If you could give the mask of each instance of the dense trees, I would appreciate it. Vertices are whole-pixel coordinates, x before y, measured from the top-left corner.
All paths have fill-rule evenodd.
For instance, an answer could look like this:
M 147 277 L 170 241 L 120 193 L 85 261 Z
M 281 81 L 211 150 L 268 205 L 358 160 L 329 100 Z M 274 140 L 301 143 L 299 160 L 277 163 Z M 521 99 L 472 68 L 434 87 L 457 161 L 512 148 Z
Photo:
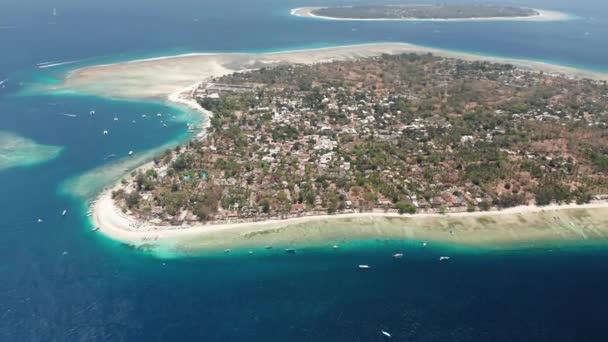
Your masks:
M 595 194 L 608 192 L 608 136 L 606 132 L 608 101 L 601 85 L 517 70 L 512 66 L 444 59 L 429 55 L 404 54 L 305 66 L 284 65 L 214 79 L 218 88 L 199 97 L 200 105 L 213 112 L 209 134 L 203 139 L 155 158 L 156 169 L 133 174 L 133 185 L 112 195 L 129 209 L 148 215 L 153 211 L 166 221 L 194 213 L 202 221 L 211 220 L 219 214 L 244 217 L 277 216 L 322 210 L 332 213 L 347 209 L 363 211 L 372 209 L 395 210 L 403 214 L 429 209 L 437 211 L 453 208 L 472 211 L 536 203 L 540 205 L 571 202 L 586 203 Z

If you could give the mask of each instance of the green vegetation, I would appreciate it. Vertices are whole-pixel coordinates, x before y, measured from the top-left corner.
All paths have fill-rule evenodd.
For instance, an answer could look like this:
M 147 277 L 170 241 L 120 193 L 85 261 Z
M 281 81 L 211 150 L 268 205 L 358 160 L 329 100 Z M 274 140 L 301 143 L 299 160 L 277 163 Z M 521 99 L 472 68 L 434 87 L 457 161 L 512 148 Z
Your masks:
M 311 12 L 315 15 L 336 18 L 377 19 L 452 19 L 485 18 L 497 18 L 522 17 L 538 15 L 537 11 L 525 8 L 508 6 L 487 5 L 445 4 L 438 5 L 378 5 L 366 6 L 332 7 L 315 9 Z
M 204 138 L 156 157 L 153 169 L 134 173 L 123 189 L 112 194 L 124 209 L 146 218 L 174 224 L 189 221 L 222 221 L 293 217 L 302 215 L 378 211 L 404 214 L 484 211 L 521 205 L 560 203 L 587 203 L 596 196 L 608 193 L 608 118 L 608 93 L 603 85 L 589 80 L 577 80 L 520 70 L 508 65 L 440 58 L 430 55 L 403 54 L 399 55 L 303 66 L 285 65 L 217 78 L 197 89 L 196 95 L 201 105 L 214 113 L 208 134 Z

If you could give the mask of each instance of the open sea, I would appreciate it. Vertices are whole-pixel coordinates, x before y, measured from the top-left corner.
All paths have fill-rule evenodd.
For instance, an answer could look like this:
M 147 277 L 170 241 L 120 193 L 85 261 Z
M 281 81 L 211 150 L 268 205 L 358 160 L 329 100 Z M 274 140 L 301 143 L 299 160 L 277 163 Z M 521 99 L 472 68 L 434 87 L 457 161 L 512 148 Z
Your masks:
M 91 226 L 86 217 L 86 202 L 107 184 L 157 152 L 189 140 L 186 122 L 200 122 L 200 115 L 161 103 L 124 101 L 72 94 L 41 94 L 31 90 L 37 84 L 58 82 L 68 71 L 81 66 L 189 52 L 273 51 L 374 42 L 404 42 L 471 53 L 543 61 L 608 72 L 608 1 L 598 0 L 512 0 L 507 3 L 568 12 L 574 19 L 560 22 L 336 22 L 290 17 L 289 9 L 302 6 L 355 4 L 365 1 L 273 0 L 132 0 L 128 1 L 36 0 L 0 0 L 0 83 L 0 116 L 0 142 L 6 146 L 13 140 L 16 147 L 0 151 L 0 341 L 206 341 L 386 341 L 380 330 L 391 332 L 393 341 L 608 341 L 608 250 L 604 241 L 507 249 L 475 249 L 436 244 L 422 249 L 419 242 L 354 241 L 334 250 L 329 246 L 304 248 L 292 256 L 276 250 L 164 258 L 134 250 L 90 232 Z M 160 112 L 173 115 L 164 128 L 153 114 Z M 373 266 L 367 273 L 356 269 L 359 263 Z M 451 255 L 450 262 L 438 263 L 440 255 Z M 405 252 L 403 260 L 393 260 L 391 254 Z M 126 156 L 133 149 L 135 157 Z

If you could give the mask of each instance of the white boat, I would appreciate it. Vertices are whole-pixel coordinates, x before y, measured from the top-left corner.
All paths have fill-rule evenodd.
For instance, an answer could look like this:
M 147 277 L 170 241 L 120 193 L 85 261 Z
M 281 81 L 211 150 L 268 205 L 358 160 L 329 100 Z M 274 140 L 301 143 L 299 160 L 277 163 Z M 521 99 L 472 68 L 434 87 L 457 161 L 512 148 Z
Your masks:
M 393 337 L 392 336 L 391 334 L 386 331 L 382 330 L 381 329 L 381 333 L 385 336 L 389 338 Z
M 368 269 L 372 268 L 368 265 L 367 265 L 361 264 L 363 265 L 358 265 L 358 268 L 361 269 Z
M 113 121 L 114 119 L 114 121 L 118 121 L 118 117 L 114 117 Z
M 67 213 L 67 209 L 64 209 L 62 213 L 62 216 L 65 216 Z
M 109 133 L 109 131 L 108 130 L 104 130 L 103 133 L 103 135 L 108 135 Z
M 162 113 L 157 113 L 157 117 L 162 117 Z
M 90 231 L 95 232 L 101 229 L 100 228 L 100 227 L 97 226 L 95 227 Z
M 332 248 L 335 249 L 339 249 L 339 246 L 337 245 L 333 245 Z
M 422 247 L 427 247 L 427 243 L 425 242 L 423 242 L 422 245 Z
M 439 259 L 439 261 L 446 261 L 450 259 L 450 257 L 446 256 L 441 256 Z
M 132 151 L 129 151 L 128 155 L 131 156 L 135 153 L 131 150 Z
M 96 114 L 95 113 L 95 110 L 91 110 L 89 114 L 92 115 Z
M 5 79 L 1 81 L 0 80 L 0 85 L 2 85 L 9 80 L 7 79 L 9 78 Z
M 38 218 L 37 222 L 40 223 L 42 223 L 44 221 L 40 218 Z
M 403 253 L 397 253 L 392 256 L 394 257 L 392 258 L 399 259 L 403 257 Z

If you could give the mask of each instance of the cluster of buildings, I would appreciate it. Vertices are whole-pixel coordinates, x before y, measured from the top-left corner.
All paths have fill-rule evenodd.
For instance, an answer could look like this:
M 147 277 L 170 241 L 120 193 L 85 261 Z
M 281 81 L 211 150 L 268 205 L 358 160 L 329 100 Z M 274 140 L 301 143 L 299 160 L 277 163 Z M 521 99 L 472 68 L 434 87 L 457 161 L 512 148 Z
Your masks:
M 408 212 L 451 212 L 485 210 L 498 206 L 500 196 L 520 196 L 519 204 L 535 203 L 532 188 L 539 183 L 529 172 L 505 166 L 503 162 L 521 165 L 526 160 L 545 171 L 562 173 L 567 177 L 574 177 L 573 165 L 582 162 L 575 151 L 564 151 L 572 158 L 550 163 L 559 151 L 544 151 L 530 141 L 512 142 L 512 136 L 524 134 L 531 139 L 540 139 L 532 129 L 532 123 L 591 129 L 606 129 L 607 100 L 592 81 L 580 81 L 519 70 L 511 67 L 451 60 L 439 60 L 430 58 L 418 68 L 424 68 L 426 75 L 410 80 L 386 76 L 368 80 L 357 64 L 350 64 L 350 80 L 343 74 L 330 75 L 323 65 L 310 67 L 281 66 L 272 84 L 261 82 L 273 69 L 229 76 L 202 85 L 193 93 L 200 103 L 218 102 L 235 110 L 220 118 L 201 141 L 183 150 L 193 160 L 180 177 L 157 181 L 166 184 L 179 182 L 178 188 L 189 193 L 190 198 L 181 209 L 183 220 L 196 220 L 197 201 L 191 199 L 211 189 L 219 189 L 218 206 L 211 211 L 213 221 L 254 220 L 324 214 L 371 211 L 396 212 L 408 207 Z M 313 79 L 311 87 L 302 87 L 297 80 L 305 75 Z M 154 189 L 157 209 L 163 190 L 162 186 Z M 568 95 L 584 105 L 572 107 Z M 373 66 L 379 59 L 369 59 L 363 62 Z M 156 216 L 162 217 L 162 211 L 156 209 Z M 499 161 L 490 158 L 494 152 Z M 205 178 L 199 175 L 204 168 Z

